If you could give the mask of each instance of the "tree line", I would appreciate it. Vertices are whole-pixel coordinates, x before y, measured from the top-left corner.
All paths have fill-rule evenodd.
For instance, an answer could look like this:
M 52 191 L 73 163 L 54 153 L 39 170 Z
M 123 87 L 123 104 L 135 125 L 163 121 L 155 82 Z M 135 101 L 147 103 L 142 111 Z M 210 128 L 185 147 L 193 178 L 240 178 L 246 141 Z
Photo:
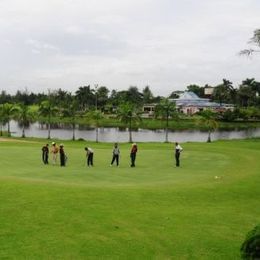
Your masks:
M 108 88 L 104 86 L 97 87 L 97 85 L 93 88 L 89 85 L 79 87 L 74 94 L 70 92 L 60 89 L 51 91 L 47 93 L 31 93 L 27 91 L 19 91 L 14 95 L 10 95 L 6 91 L 2 91 L 0 95 L 0 135 L 3 135 L 3 126 L 7 125 L 7 133 L 11 136 L 10 123 L 11 118 L 17 120 L 22 127 L 22 137 L 25 137 L 25 128 L 32 122 L 37 120 L 47 124 L 48 132 L 48 138 L 51 138 L 51 124 L 61 118 L 67 118 L 72 127 L 73 131 L 72 139 L 75 140 L 75 128 L 79 118 L 85 118 L 85 122 L 91 123 L 96 129 L 96 141 L 98 141 L 98 129 L 100 122 L 106 114 L 112 115 L 126 125 L 129 131 L 129 141 L 132 142 L 132 128 L 135 123 L 141 120 L 142 106 L 145 104 L 155 103 L 155 116 L 165 121 L 166 142 L 168 139 L 168 133 L 169 119 L 178 119 L 178 114 L 174 103 L 170 101 L 170 98 L 176 98 L 180 95 L 181 91 L 174 91 L 168 97 L 154 96 L 149 86 L 147 86 L 140 92 L 138 87 L 132 86 L 125 90 L 119 91 L 113 90 L 110 92 Z M 214 87 L 211 99 L 221 104 L 226 103 L 231 103 L 236 105 L 235 111 L 227 111 L 215 118 L 227 121 L 232 121 L 238 118 L 246 120 L 251 118 L 260 119 L 260 99 L 259 95 L 260 89 L 260 83 L 253 78 L 242 81 L 238 88 L 235 89 L 231 81 L 224 79 L 222 83 Z M 207 97 L 204 90 L 210 86 L 188 85 L 186 91 L 192 91 L 200 97 Z
M 145 104 L 157 103 L 166 98 L 178 98 L 182 91 L 173 91 L 168 97 L 156 96 L 153 94 L 149 86 L 144 87 L 140 92 L 139 87 L 131 86 L 126 90 L 119 91 L 115 90 L 110 91 L 107 87 L 103 86 L 90 88 L 92 87 L 88 85 L 79 87 L 73 95 L 71 92 L 60 89 L 54 90 L 47 93 L 34 93 L 27 90 L 23 91 L 18 90 L 15 95 L 8 94 L 4 89 L 0 94 L 0 104 L 8 103 L 15 104 L 21 103 L 25 105 L 39 105 L 44 101 L 49 100 L 53 105 L 61 108 L 72 102 L 77 102 L 78 106 L 78 110 L 83 111 L 89 110 L 94 108 L 99 109 L 104 112 L 113 112 L 113 109 L 123 103 L 131 103 L 138 107 L 139 107 Z M 213 90 L 212 95 L 208 96 L 205 93 L 205 88 L 211 87 L 207 84 L 203 86 L 192 84 L 186 87 L 186 91 L 192 91 L 200 97 L 210 97 L 211 100 L 222 104 L 224 103 L 233 104 L 238 107 L 249 107 L 253 106 L 258 107 L 260 106 L 260 83 L 253 78 L 249 78 L 242 81 L 242 83 L 236 88 L 231 81 L 223 78 L 223 82 L 215 86 L 212 86 Z

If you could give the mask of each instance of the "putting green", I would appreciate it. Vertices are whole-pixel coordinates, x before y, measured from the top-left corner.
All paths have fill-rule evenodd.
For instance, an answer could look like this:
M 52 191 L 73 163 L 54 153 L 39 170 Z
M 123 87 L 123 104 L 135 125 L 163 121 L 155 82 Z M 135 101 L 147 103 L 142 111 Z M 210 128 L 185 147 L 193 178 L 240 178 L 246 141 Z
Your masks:
M 121 144 L 120 167 L 110 167 L 112 144 L 100 144 L 81 142 L 64 142 L 66 152 L 69 158 L 66 168 L 55 165 L 44 165 L 41 161 L 41 148 L 46 140 L 31 139 L 27 142 L 15 139 L 0 140 L 0 241 L 1 245 L 0 258 L 49 258 L 78 259 L 82 258 L 170 259 L 239 259 L 239 248 L 247 232 L 260 222 L 260 161 L 260 139 L 237 141 L 222 141 L 211 143 L 190 143 L 182 144 L 184 150 L 181 156 L 181 168 L 174 167 L 173 144 L 140 143 L 135 168 L 130 168 L 129 144 Z M 86 166 L 84 148 L 87 144 L 95 150 L 94 168 Z

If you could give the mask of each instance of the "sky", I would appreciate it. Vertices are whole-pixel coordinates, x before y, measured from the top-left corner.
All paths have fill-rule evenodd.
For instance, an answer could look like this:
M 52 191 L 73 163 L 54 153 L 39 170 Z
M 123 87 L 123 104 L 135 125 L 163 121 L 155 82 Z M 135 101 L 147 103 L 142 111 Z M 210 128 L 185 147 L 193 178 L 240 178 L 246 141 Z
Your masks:
M 208 84 L 214 86 L 221 83 L 223 78 L 228 79 L 233 82 L 236 88 L 245 78 L 254 78 L 260 82 L 260 55 L 255 55 L 251 58 L 238 55 L 239 51 L 252 46 L 248 42 L 253 35 L 254 30 L 260 28 L 260 0 L 254 0 L 74 0 L 0 0 L 0 91 L 5 90 L 13 95 L 17 90 L 39 93 L 60 88 L 73 93 L 81 86 L 92 85 L 105 86 L 109 89 L 125 90 L 132 86 L 137 86 L 140 91 L 148 84 L 155 95 L 169 95 L 172 91 L 183 90 L 190 84 L 197 84 L 201 86 Z

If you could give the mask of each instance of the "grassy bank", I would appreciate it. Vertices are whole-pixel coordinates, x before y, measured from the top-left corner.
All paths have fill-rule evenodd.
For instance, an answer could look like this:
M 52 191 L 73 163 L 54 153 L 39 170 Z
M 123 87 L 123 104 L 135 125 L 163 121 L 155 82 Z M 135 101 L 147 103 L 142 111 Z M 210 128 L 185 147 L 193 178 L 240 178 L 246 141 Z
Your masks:
M 129 144 L 121 144 L 121 167 L 110 167 L 112 144 L 87 143 L 95 150 L 94 168 L 86 168 L 83 148 L 88 144 L 79 141 L 75 142 L 65 141 L 64 145 L 69 158 L 67 167 L 63 168 L 51 165 L 43 165 L 41 161 L 41 146 L 48 141 L 35 139 L 9 139 L 0 141 L 0 205 L 1 209 L 0 220 L 0 258 L 57 259 L 98 259 L 102 258 L 133 259 L 238 259 L 240 246 L 247 232 L 260 222 L 260 191 L 259 187 L 260 177 L 260 140 L 220 141 L 209 144 L 205 143 L 189 143 L 183 144 L 184 151 L 181 155 L 181 168 L 174 168 L 172 144 L 140 143 L 137 158 L 137 168 L 129 168 Z

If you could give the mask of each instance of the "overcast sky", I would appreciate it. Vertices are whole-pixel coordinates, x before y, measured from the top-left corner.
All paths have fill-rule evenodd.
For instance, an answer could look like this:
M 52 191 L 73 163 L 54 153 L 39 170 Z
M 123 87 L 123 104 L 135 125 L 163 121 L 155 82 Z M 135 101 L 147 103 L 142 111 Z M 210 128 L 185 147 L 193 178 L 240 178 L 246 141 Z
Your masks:
M 260 28 L 260 0 L 255 0 L 0 0 L 0 90 L 5 90 L 10 93 L 27 89 L 31 92 L 45 92 L 49 89 L 56 89 L 60 88 L 73 92 L 80 86 L 96 84 L 106 86 L 110 89 L 124 90 L 131 86 L 136 86 L 141 90 L 148 84 L 155 95 L 168 95 L 175 90 L 184 90 L 188 84 L 213 85 L 221 83 L 223 78 L 230 79 L 236 87 L 243 79 L 253 77 L 260 82 L 260 55 L 256 55 L 250 59 L 236 55 L 240 50 L 249 47 L 248 41 L 252 36 L 255 29 Z

